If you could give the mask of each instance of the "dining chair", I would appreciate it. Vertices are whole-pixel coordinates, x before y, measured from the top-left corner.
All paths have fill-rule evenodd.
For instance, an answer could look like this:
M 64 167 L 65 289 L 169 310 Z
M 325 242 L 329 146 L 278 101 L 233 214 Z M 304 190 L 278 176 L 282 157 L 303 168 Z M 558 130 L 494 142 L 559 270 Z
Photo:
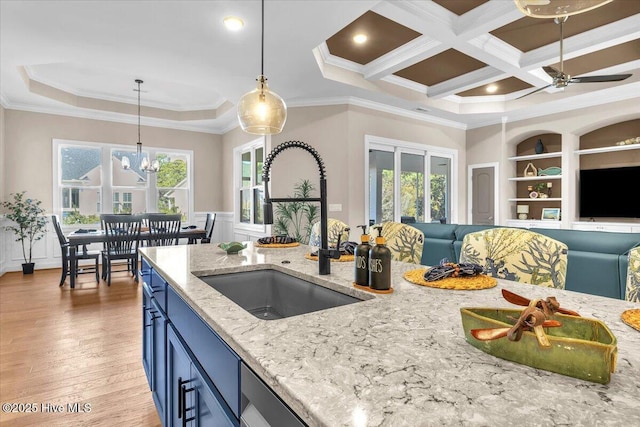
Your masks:
M 177 245 L 179 241 L 179 237 L 182 214 L 176 214 L 150 213 L 145 215 L 148 226 L 148 234 L 146 240 L 146 245 L 151 247 L 158 246 L 166 246 Z
M 347 224 L 337 219 L 331 218 L 327 218 L 327 239 L 328 247 L 331 248 L 336 246 L 339 240 L 342 242 L 348 241 L 349 237 L 349 232 L 345 230 L 349 228 Z M 314 246 L 319 248 L 321 245 L 321 235 L 320 230 L 321 224 L 319 220 L 312 225 L 309 242 L 309 246 Z
M 376 227 L 381 226 L 380 234 L 385 238 L 387 247 L 391 253 L 392 260 L 420 264 L 424 245 L 424 233 L 416 228 L 407 224 L 390 221 L 379 224 L 375 224 L 369 228 L 370 242 L 372 246 L 375 244 L 375 239 L 378 235 L 378 231 Z
M 70 263 L 75 263 L 75 267 L 76 275 L 81 274 L 94 273 L 96 278 L 96 282 L 100 282 L 99 271 L 99 263 L 100 251 L 88 250 L 84 244 L 82 250 L 76 250 L 74 255 L 72 258 L 70 248 L 71 246 L 62 231 L 58 215 L 52 215 L 51 217 L 60 245 L 62 257 L 62 270 L 60 284 L 59 286 L 63 286 L 70 269 Z M 95 262 L 95 266 L 87 265 L 80 269 L 79 266 L 79 260 L 91 260 L 92 258 Z
M 110 287 L 112 273 L 116 272 L 113 268 L 113 261 L 126 261 L 127 265 L 126 270 L 116 270 L 131 272 L 137 283 L 138 279 L 137 271 L 138 267 L 138 249 L 139 245 L 142 219 L 140 215 L 118 214 L 101 214 L 101 220 L 102 228 L 105 234 L 105 242 L 102 254 L 103 267 L 102 276 Z
M 210 213 L 212 212 L 208 213 L 207 214 L 205 225 L 205 237 L 201 239 L 200 243 L 211 243 L 211 240 L 214 227 L 216 218 L 216 213 Z
M 640 245 L 631 249 L 629 252 L 626 286 L 625 300 L 633 302 L 640 302 Z
M 474 263 L 484 266 L 485 274 L 493 277 L 559 289 L 564 289 L 565 285 L 567 266 L 567 245 L 559 241 L 529 230 L 515 228 L 502 227 L 488 229 L 467 234 L 463 240 L 459 263 Z

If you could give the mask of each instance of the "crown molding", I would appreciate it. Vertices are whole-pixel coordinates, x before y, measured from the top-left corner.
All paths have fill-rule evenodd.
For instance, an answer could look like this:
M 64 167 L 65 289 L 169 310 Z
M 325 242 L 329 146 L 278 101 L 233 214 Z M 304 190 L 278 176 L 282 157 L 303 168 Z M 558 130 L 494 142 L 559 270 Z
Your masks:
M 0 92 L 0 105 L 4 108 L 9 108 L 9 102 L 8 100 L 3 93 Z

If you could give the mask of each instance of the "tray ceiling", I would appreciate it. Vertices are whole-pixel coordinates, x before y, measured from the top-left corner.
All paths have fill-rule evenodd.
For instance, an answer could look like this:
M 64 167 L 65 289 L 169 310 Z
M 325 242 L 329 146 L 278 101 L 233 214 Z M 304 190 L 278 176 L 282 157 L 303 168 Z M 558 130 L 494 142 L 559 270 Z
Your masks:
M 523 95 L 552 82 L 541 67 L 550 65 L 559 68 L 559 27 L 553 20 L 524 17 L 511 0 L 341 0 L 265 0 L 265 71 L 271 87 L 291 106 L 322 105 L 349 103 L 467 129 L 507 120 L 518 120 L 612 101 L 640 97 L 640 1 L 615 0 L 599 9 L 570 17 L 564 27 L 564 69 L 572 76 L 631 73 L 632 77 L 621 82 L 571 85 L 563 90 L 550 88 L 518 100 Z M 144 80 L 142 98 L 143 124 L 220 133 L 236 127 L 235 107 L 242 94 L 252 89 L 260 66 L 260 4 L 259 0 L 198 2 L 130 1 L 125 8 L 113 1 L 74 2 L 53 0 L 41 2 L 0 2 L 0 100 L 4 107 L 136 123 L 135 78 Z M 224 16 L 241 16 L 246 26 L 236 34 L 226 31 L 221 24 Z M 354 34 L 367 34 L 367 43 L 354 44 Z

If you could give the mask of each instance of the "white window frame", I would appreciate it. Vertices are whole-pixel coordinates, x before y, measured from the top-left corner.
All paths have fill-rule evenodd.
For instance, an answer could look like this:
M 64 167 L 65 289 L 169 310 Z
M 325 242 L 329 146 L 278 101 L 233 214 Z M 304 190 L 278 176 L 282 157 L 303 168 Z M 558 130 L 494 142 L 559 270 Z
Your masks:
M 129 187 L 123 186 L 114 187 L 111 170 L 112 166 L 112 150 L 135 151 L 135 146 L 72 140 L 52 139 L 52 162 L 53 176 L 52 193 L 53 209 L 54 213 L 61 215 L 63 210 L 60 187 L 61 169 L 59 154 L 61 146 L 74 146 L 86 148 L 101 148 L 101 186 L 94 188 L 100 188 L 101 196 L 97 206 L 100 213 L 113 213 L 113 194 L 114 188 L 121 192 L 126 192 Z M 156 158 L 157 154 L 174 154 L 185 156 L 187 160 L 188 187 L 186 189 L 189 195 L 188 207 L 189 213 L 187 220 L 191 224 L 195 216 L 194 209 L 193 179 L 194 181 L 193 150 L 168 149 L 143 146 L 143 152 L 151 159 Z M 147 186 L 143 188 L 147 191 L 146 206 L 146 212 L 157 212 L 157 191 L 155 174 L 148 174 Z M 139 190 L 143 187 L 135 187 Z
M 406 141 L 399 140 L 369 135 L 365 135 L 364 152 L 365 214 L 365 223 L 368 224 L 370 219 L 370 194 L 369 171 L 369 150 L 385 151 L 394 153 L 394 171 L 401 171 L 401 153 L 424 155 L 424 160 L 425 218 L 424 222 L 431 222 L 431 207 L 430 180 L 431 158 L 436 157 L 448 158 L 451 162 L 451 187 L 450 202 L 451 217 L 448 223 L 458 223 L 458 160 L 458 150 Z M 401 222 L 400 184 L 399 174 L 394 174 L 394 221 Z
M 263 137 L 234 148 L 233 153 L 234 201 L 234 229 L 250 232 L 261 233 L 266 233 L 271 227 L 264 224 L 253 224 L 254 214 L 255 209 L 262 209 L 262 206 L 254 206 L 253 192 L 256 188 L 264 190 L 264 183 L 257 185 L 256 161 L 255 153 L 257 149 L 263 148 L 263 163 L 266 156 L 267 145 L 266 138 Z M 251 189 L 251 206 L 250 215 L 251 223 L 240 222 L 240 189 Z M 249 187 L 242 186 L 242 169 L 241 165 L 242 159 L 242 155 L 247 152 L 251 152 L 251 182 Z

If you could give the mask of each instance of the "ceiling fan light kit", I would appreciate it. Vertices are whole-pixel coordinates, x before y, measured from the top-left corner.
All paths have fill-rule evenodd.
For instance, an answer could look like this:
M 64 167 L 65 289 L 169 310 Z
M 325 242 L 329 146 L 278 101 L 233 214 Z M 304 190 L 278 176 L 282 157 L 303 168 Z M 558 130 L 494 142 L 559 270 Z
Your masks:
M 257 79 L 257 86 L 254 90 L 243 95 L 238 104 L 237 111 L 237 116 L 242 130 L 248 133 L 253 134 L 264 135 L 277 134 L 281 132 L 286 121 L 287 113 L 286 105 L 282 98 L 274 92 L 270 91 L 267 84 L 267 79 L 264 74 L 264 0 L 262 0 L 262 20 L 261 43 L 261 73 Z
M 566 17 L 589 11 L 609 3 L 614 0 L 514 0 L 515 3 L 519 10 L 526 15 L 535 18 L 547 18 Z

